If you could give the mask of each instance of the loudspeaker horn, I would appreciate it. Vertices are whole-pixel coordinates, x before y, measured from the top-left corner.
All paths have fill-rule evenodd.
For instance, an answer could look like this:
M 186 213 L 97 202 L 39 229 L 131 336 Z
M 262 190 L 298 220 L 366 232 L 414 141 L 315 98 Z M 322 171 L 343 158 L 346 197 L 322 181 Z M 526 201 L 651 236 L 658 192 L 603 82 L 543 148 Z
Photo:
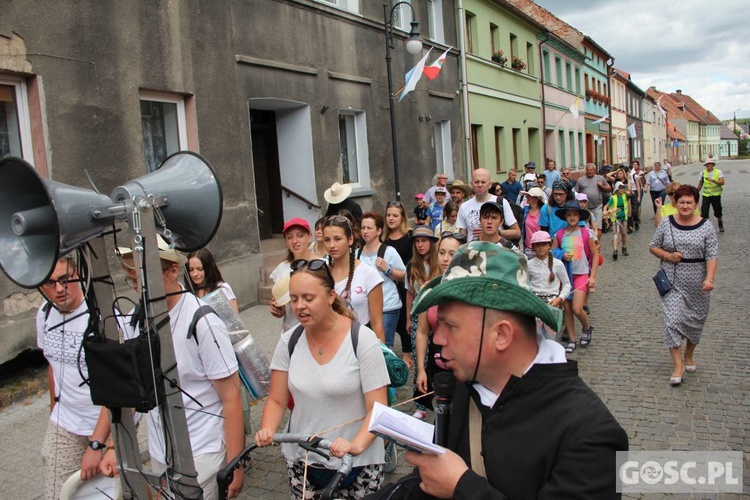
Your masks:
M 195 153 L 186 151 L 176 153 L 166 158 L 156 171 L 117 187 L 112 194 L 112 200 L 118 203 L 140 196 L 163 195 L 167 196 L 167 205 L 160 207 L 166 221 L 166 230 L 157 224 L 157 231 L 180 251 L 189 252 L 202 248 L 211 240 L 218 229 L 223 210 L 223 197 L 221 187 L 213 169 L 203 157 Z
M 94 219 L 91 214 L 95 207 L 111 206 L 110 198 L 90 190 L 72 186 L 42 178 L 29 163 L 19 158 L 9 157 L 0 161 L 0 269 L 16 284 L 25 288 L 36 288 L 46 281 L 52 273 L 59 258 L 78 246 L 102 234 L 105 228 L 112 223 L 113 217 Z

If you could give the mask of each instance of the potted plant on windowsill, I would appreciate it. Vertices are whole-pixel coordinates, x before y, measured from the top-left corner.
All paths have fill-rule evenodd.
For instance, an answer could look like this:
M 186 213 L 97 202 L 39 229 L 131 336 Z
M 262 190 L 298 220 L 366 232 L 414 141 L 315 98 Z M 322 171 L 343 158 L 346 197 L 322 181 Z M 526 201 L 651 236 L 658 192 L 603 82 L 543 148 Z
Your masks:
M 513 69 L 520 71 L 524 70 L 527 66 L 525 62 L 519 57 L 518 56 L 514 56 L 512 60 L 512 64 L 511 65 Z
M 504 67 L 507 61 L 507 58 L 502 50 L 498 50 L 492 53 L 491 60 L 494 62 Z

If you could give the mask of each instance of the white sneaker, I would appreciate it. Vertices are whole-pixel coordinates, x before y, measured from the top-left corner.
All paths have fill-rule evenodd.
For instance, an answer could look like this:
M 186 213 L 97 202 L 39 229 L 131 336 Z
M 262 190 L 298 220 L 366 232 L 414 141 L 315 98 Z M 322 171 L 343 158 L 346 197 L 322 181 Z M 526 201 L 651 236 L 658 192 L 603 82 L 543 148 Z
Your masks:
M 421 410 L 417 410 L 413 413 L 412 417 L 416 418 L 420 420 L 424 420 L 426 419 L 428 415 L 426 411 Z

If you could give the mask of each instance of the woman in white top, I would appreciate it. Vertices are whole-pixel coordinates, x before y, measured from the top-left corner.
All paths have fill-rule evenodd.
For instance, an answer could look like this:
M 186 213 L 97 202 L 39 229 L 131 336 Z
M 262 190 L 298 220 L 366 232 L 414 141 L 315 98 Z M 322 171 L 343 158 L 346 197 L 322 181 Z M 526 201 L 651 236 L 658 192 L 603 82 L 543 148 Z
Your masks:
M 282 231 L 288 251 L 285 260 L 280 263 L 269 276 L 275 283 L 289 276 L 291 272 L 290 266 L 293 261 L 299 259 L 310 260 L 314 258 L 314 255 L 310 248 L 312 240 L 312 234 L 309 224 L 305 219 L 299 218 L 292 218 L 285 223 Z M 288 298 L 277 304 L 274 299 L 269 307 L 270 312 L 274 317 L 283 318 L 282 325 L 282 332 L 289 330 L 298 324 L 297 319 L 292 311 L 291 305 Z
M 383 280 L 383 322 L 385 334 L 385 344 L 389 347 L 393 347 L 397 325 L 402 304 L 397 287 L 396 281 L 403 281 L 405 273 L 405 266 L 398 252 L 392 247 L 382 244 L 380 239 L 385 223 L 383 216 L 376 212 L 368 212 L 363 215 L 361 226 L 361 235 L 365 245 L 358 250 L 358 258 L 364 263 L 377 269 Z M 385 251 L 383 253 L 381 247 L 382 245 Z M 379 256 L 382 251 L 383 256 Z
M 665 171 L 661 170 L 661 165 L 659 162 L 655 162 L 653 170 L 646 175 L 646 185 L 651 196 L 654 215 L 657 212 L 656 199 L 661 199 L 662 203 L 664 202 L 666 188 L 670 181 L 668 174 Z
M 350 219 L 342 215 L 334 215 L 327 218 L 323 228 L 323 235 L 331 267 L 331 271 L 335 281 L 335 290 L 343 300 L 354 312 L 358 321 L 364 325 L 368 325 L 377 335 L 381 342 L 385 343 L 385 334 L 383 326 L 383 279 L 375 269 L 360 262 L 355 256 L 355 230 Z
M 188 254 L 188 261 L 186 265 L 187 271 L 192 284 L 192 288 L 197 297 L 201 298 L 213 292 L 218 289 L 221 289 L 235 312 L 239 312 L 237 299 L 230 285 L 224 281 L 213 256 L 208 249 L 204 248 Z
M 324 437 L 332 441 L 329 459 L 307 452 L 296 444 L 282 444 L 281 450 L 286 462 L 292 498 L 302 498 L 303 488 L 306 492 L 304 498 L 320 498 L 321 491 L 340 464 L 339 458 L 348 453 L 353 456 L 353 471 L 344 481 L 344 485 L 335 492 L 334 498 L 361 498 L 378 490 L 383 480 L 384 447 L 382 439 L 368 432 L 369 421 L 375 402 L 387 404 L 386 388 L 390 379 L 376 334 L 364 325 L 359 329 L 355 351 L 352 333 L 354 316 L 335 291 L 333 278 L 324 260 L 316 259 L 311 261 L 295 260 L 289 287 L 294 311 L 304 329 L 290 353 L 290 339 L 295 330 L 286 332 L 278 342 L 271 364 L 271 379 L 270 392 L 263 413 L 260 430 L 255 434 L 255 441 L 260 447 L 273 444 L 273 436 L 282 422 L 291 395 L 294 399 L 295 406 L 288 423 L 288 432 L 312 435 L 325 431 Z

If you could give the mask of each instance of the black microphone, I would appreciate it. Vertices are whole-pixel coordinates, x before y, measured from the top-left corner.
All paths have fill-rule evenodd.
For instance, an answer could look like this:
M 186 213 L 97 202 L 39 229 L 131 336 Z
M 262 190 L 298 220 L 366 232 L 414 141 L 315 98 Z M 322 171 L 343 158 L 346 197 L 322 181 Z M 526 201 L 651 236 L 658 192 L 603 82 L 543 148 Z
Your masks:
M 433 387 L 435 396 L 436 406 L 435 434 L 434 439 L 435 444 L 446 447 L 448 443 L 448 430 L 450 418 L 452 400 L 455 388 L 456 380 L 452 372 L 441 372 L 435 375 L 433 381 Z

